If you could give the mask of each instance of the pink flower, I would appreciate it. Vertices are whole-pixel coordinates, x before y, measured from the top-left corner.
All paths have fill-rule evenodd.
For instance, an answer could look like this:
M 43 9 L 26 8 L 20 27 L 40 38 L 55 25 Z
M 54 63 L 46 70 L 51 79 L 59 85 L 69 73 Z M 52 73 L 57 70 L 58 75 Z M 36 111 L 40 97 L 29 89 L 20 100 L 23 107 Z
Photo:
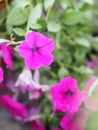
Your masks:
M 4 77 L 3 76 L 4 74 L 2 68 L 0 66 L 0 83 L 3 81 Z
M 84 88 L 82 93 L 83 93 L 84 98 L 83 99 L 86 107 L 91 110 L 93 111 L 97 111 L 98 109 L 98 79 L 95 77 L 91 77 L 87 83 L 87 84 Z M 93 91 L 92 89 L 93 86 Z M 90 92 L 91 91 L 93 92 Z
M 25 40 L 19 45 L 19 47 L 18 51 L 20 56 L 24 58 L 26 66 L 31 69 L 37 69 L 41 67 L 41 66 L 45 66 L 43 67 L 50 65 L 53 61 L 54 59 L 52 54 L 51 54 L 54 49 L 54 44 L 53 40 L 52 40 L 45 36 L 37 32 L 31 31 L 33 32 L 29 32 L 26 36 Z
M 27 116 L 27 112 L 24 106 L 19 102 L 12 101 L 14 100 L 8 95 L 2 95 L 4 96 L 0 96 L 0 105 L 1 105 L 9 112 L 11 116 L 18 120 L 22 120 L 23 119 Z
M 78 90 L 78 88 L 76 80 L 71 77 L 66 77 L 68 78 L 63 78 L 60 82 L 60 83 L 55 84 L 51 89 L 51 94 L 54 104 L 54 109 L 57 110 L 64 112 L 67 111 L 71 112 L 75 112 L 78 111 L 80 104 L 81 106 L 82 100 L 82 95 Z
M 60 124 L 63 129 L 64 130 L 84 130 L 85 128 L 86 123 L 87 119 L 87 115 L 86 111 L 85 111 L 81 109 L 77 112 L 75 113 L 70 113 L 66 115 L 61 119 Z
M 6 64 L 7 68 L 13 69 L 12 59 L 13 53 L 14 51 L 12 47 L 7 45 L 8 44 L 2 43 L 0 45 L 0 59 L 3 59 L 4 63 Z

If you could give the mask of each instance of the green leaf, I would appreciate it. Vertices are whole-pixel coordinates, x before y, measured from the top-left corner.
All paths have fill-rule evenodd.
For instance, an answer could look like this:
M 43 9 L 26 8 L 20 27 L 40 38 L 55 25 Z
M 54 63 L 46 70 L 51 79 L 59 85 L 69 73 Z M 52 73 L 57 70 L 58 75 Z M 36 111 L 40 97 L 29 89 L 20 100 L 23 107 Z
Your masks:
M 15 34 L 17 34 L 19 36 L 24 36 L 26 32 L 24 32 L 26 31 L 20 28 L 14 28 L 13 30 Z
M 40 4 L 37 4 L 32 10 L 30 15 L 29 18 L 29 22 L 30 26 L 32 23 L 37 23 L 35 22 L 39 19 L 37 18 L 40 18 L 42 13 L 42 9 Z
M 61 27 L 61 25 L 60 24 L 53 21 L 48 21 L 47 23 L 47 27 L 49 32 L 56 32 L 60 31 Z
M 60 3 L 63 9 L 66 9 L 71 6 L 71 2 L 68 0 L 60 0 Z
M 30 0 L 16 0 L 12 1 L 12 7 L 20 6 L 24 7 L 28 5 L 33 1 Z
M 0 11 L 0 26 L 2 24 L 5 19 L 7 14 L 5 9 L 4 9 Z
M 75 40 L 76 43 L 85 47 L 89 48 L 90 46 L 90 42 L 88 41 L 89 40 L 84 37 L 76 37 Z
M 44 0 L 44 6 L 46 10 L 50 7 L 53 6 L 53 5 L 55 1 L 56 0 Z
M 23 12 L 23 9 L 25 8 L 20 7 L 16 7 L 12 9 L 8 15 L 7 20 L 7 24 L 14 25 L 20 25 L 25 23 L 26 22 L 26 18 Z
M 32 23 L 30 26 L 31 28 L 36 30 L 41 28 L 41 26 L 37 23 Z
M 97 87 L 98 83 L 98 79 L 96 79 L 92 85 L 90 87 L 88 92 L 88 96 L 92 96 L 92 94 L 95 88 Z
M 80 66 L 78 70 L 79 73 L 84 74 L 93 74 L 93 70 L 85 66 Z
M 84 16 L 82 12 L 73 10 L 69 10 L 63 14 L 61 18 L 61 21 L 67 25 L 74 25 L 78 23 L 83 23 L 84 22 L 83 19 L 84 21 Z
M 58 75 L 60 79 L 61 79 L 66 76 L 68 76 L 69 73 L 67 69 L 63 68 L 60 68 L 58 72 Z

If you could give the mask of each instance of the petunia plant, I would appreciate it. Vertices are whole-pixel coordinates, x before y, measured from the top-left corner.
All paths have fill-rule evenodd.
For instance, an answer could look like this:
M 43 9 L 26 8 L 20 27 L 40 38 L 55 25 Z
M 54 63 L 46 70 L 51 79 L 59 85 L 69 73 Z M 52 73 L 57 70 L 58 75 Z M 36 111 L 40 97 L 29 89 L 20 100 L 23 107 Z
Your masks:
M 98 33 L 96 29 L 98 26 L 95 21 L 96 21 L 97 17 L 96 9 L 96 5 L 93 0 L 79 0 L 81 1 L 73 0 L 12 0 L 1 0 L 0 3 L 0 93 L 0 107 L 4 108 L 9 114 L 12 118 L 19 122 L 23 125 L 26 124 L 30 130 L 89 130 L 89 120 L 93 114 L 98 111 L 98 91 L 97 64 L 98 46 L 97 44 L 98 40 Z M 94 128 L 92 126 L 91 130 Z

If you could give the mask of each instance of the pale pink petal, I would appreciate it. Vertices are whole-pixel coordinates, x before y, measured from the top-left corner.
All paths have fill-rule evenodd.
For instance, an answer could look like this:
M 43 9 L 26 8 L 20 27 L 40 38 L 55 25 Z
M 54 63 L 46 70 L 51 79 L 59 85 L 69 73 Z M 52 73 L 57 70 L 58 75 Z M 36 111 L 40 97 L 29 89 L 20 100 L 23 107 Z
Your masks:
M 97 111 L 98 109 L 98 85 L 96 85 L 96 87 L 93 91 L 91 95 L 89 95 L 90 86 L 91 88 L 92 86 L 95 82 L 96 82 L 97 78 L 93 76 L 94 77 L 92 77 L 88 80 L 87 84 L 84 88 L 82 92 L 83 94 L 83 99 L 86 107 L 91 110 L 93 111 Z
M 39 82 L 40 74 L 39 70 L 35 70 L 34 74 L 33 79 L 38 85 L 40 81 Z

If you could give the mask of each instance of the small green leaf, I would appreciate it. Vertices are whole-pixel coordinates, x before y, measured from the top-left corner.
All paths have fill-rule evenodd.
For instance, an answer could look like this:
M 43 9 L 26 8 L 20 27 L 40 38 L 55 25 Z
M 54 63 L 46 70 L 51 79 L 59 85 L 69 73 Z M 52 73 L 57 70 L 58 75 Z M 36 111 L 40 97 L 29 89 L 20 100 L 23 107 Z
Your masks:
M 20 7 L 16 7 L 12 9 L 8 15 L 7 20 L 7 24 L 12 25 L 20 25 L 25 23 L 26 22 L 26 18 L 23 12 L 23 9 L 25 8 Z
M 19 6 L 24 7 L 30 4 L 31 2 L 31 0 L 13 0 L 12 3 L 12 7 L 14 7 Z
M 15 34 L 17 34 L 19 36 L 24 36 L 26 32 L 24 32 L 26 31 L 20 28 L 14 28 L 13 30 Z
M 60 3 L 63 9 L 66 9 L 71 6 L 71 2 L 68 0 L 60 0 Z
M 44 0 L 44 6 L 46 10 L 50 7 L 53 6 L 53 5 L 55 1 L 56 0 Z
M 90 46 L 90 42 L 88 41 L 89 40 L 84 37 L 76 37 L 75 40 L 76 43 L 85 47 L 89 48 Z
M 56 32 L 60 31 L 61 27 L 61 25 L 60 24 L 53 21 L 48 21 L 47 23 L 47 27 L 49 32 Z
M 68 10 L 66 13 L 65 11 L 61 18 L 61 21 L 67 25 L 74 25 L 78 23 L 83 23 L 84 22 L 83 19 L 84 21 L 84 16 L 82 12 L 73 10 Z
M 67 69 L 63 68 L 60 68 L 58 72 L 58 75 L 60 79 L 61 79 L 66 76 L 68 76 L 69 73 Z
M 36 30 L 41 28 L 41 26 L 37 23 L 32 23 L 30 26 L 31 28 Z
M 30 26 L 32 23 L 37 23 L 35 22 L 39 19 L 37 18 L 40 18 L 42 13 L 42 9 L 40 4 L 37 4 L 32 10 L 30 15 L 29 18 L 29 22 Z

